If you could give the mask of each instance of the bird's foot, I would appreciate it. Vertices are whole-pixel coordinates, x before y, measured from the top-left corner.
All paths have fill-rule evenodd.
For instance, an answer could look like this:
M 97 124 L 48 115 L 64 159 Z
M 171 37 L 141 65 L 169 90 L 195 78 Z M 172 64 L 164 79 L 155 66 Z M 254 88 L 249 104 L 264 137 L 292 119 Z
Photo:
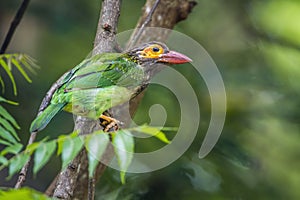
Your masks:
M 100 117 L 99 116 L 101 126 L 105 127 L 104 128 L 104 131 L 107 132 L 111 129 L 113 129 L 115 131 L 119 129 L 119 125 L 122 125 L 123 123 L 117 120 L 116 119 L 102 114 Z

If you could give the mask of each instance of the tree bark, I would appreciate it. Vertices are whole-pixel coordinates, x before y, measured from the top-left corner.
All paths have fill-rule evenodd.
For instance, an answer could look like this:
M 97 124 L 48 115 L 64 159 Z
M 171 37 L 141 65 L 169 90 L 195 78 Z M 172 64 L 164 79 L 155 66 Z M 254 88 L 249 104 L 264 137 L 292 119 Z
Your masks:
M 74 160 L 65 171 L 61 172 L 58 178 L 53 196 L 60 199 L 87 199 L 88 189 L 88 175 L 87 171 L 88 165 L 86 152 L 82 151 Z M 94 44 L 93 54 L 97 54 L 105 52 L 113 52 L 116 45 L 115 40 L 115 35 L 117 31 L 117 24 L 120 13 L 120 0 L 104 0 L 102 4 L 102 8 L 101 12 Z M 154 27 L 159 27 L 171 29 L 180 21 L 186 19 L 188 15 L 196 4 L 196 2 L 191 0 L 161 0 L 158 5 L 153 14 L 152 19 L 147 26 Z M 140 36 L 134 43 L 129 43 L 129 46 L 133 46 L 136 44 L 153 40 L 165 41 L 169 35 L 169 31 L 165 29 L 154 33 L 144 28 Z M 77 117 L 75 124 L 75 129 L 80 130 L 80 134 L 88 134 L 100 129 L 99 122 L 81 117 Z M 127 113 L 128 107 L 125 105 L 110 109 L 109 113 L 119 120 L 128 124 Z M 156 0 L 148 0 L 143 8 L 143 13 L 137 25 L 137 28 L 142 26 Z M 134 113 L 145 92 L 143 92 L 130 101 L 130 113 Z M 102 175 L 106 167 L 104 164 L 100 164 L 95 172 L 96 180 Z M 104 156 L 104 159 L 111 159 L 112 155 L 112 148 L 110 145 Z M 131 39 L 136 36 L 137 32 L 136 30 L 132 35 Z M 141 89 L 142 91 L 145 87 L 144 85 Z
M 62 171 L 59 175 L 57 179 L 53 197 L 60 199 L 87 199 L 88 189 L 88 164 L 86 151 L 82 150 L 78 156 L 69 164 L 66 170 Z M 106 52 L 112 52 L 115 45 L 115 35 L 117 31 L 117 26 L 120 13 L 121 0 L 105 0 L 102 2 L 102 6 L 95 39 L 94 44 L 93 55 L 98 54 Z M 76 119 L 75 124 L 74 130 L 79 130 L 82 135 L 91 133 L 101 129 L 100 125 L 98 120 L 93 120 L 78 116 Z M 108 152 L 104 155 L 110 155 Z M 109 147 L 107 151 L 111 151 Z

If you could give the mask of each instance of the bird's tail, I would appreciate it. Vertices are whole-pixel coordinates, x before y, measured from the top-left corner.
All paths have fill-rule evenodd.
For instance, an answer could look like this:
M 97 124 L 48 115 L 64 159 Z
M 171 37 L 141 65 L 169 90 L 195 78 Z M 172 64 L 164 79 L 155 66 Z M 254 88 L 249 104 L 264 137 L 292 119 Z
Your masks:
M 36 132 L 40 131 L 46 127 L 51 120 L 65 105 L 65 104 L 61 103 L 63 104 L 51 104 L 43 111 L 37 116 L 31 124 L 30 128 L 30 132 Z

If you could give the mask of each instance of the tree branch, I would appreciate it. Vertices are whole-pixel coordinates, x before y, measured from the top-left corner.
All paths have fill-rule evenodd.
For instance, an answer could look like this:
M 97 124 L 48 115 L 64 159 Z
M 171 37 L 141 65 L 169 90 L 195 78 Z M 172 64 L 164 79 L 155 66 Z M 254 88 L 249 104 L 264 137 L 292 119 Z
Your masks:
M 137 33 L 132 35 L 132 39 L 129 42 L 127 46 L 127 49 L 129 49 L 133 47 L 133 45 L 135 45 L 137 41 L 141 36 L 146 27 L 152 19 L 153 14 L 158 5 L 160 1 L 161 0 L 156 0 L 149 13 L 141 26 L 138 30 Z
M 31 0 L 23 0 L 23 1 L 16 14 L 11 24 L 8 32 L 2 45 L 0 50 L 0 54 L 4 54 L 12 38 L 14 33 L 22 18 L 24 13 L 25 13 L 26 9 L 27 8 L 30 1 Z
M 53 197 L 61 199 L 69 199 L 73 198 L 80 199 L 87 199 L 87 187 L 89 182 L 88 177 L 88 164 L 87 155 L 85 150 L 84 150 L 72 161 L 67 169 L 59 174 L 57 181 L 56 188 L 54 192 Z M 101 12 L 94 44 L 93 55 L 98 54 L 106 52 L 113 52 L 115 44 L 115 36 L 117 29 L 118 20 L 120 13 L 121 0 L 103 0 L 102 5 Z M 93 120 L 77 116 L 75 123 L 75 130 L 79 130 L 81 134 L 88 134 L 101 129 L 100 125 L 98 120 Z M 105 166 L 99 168 L 105 170 Z M 105 153 L 105 156 L 111 154 Z M 89 185 L 94 186 L 94 183 Z

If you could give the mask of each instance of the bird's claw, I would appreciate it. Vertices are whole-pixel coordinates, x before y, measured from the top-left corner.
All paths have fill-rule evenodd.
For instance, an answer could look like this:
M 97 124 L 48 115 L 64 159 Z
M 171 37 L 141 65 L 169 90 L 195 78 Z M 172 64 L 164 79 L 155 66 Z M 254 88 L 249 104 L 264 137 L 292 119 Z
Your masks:
M 104 131 L 107 132 L 111 129 L 113 128 L 114 131 L 119 129 L 119 126 L 124 124 L 123 122 L 116 120 L 116 119 L 102 114 L 99 119 L 100 119 L 100 125 L 104 127 Z

